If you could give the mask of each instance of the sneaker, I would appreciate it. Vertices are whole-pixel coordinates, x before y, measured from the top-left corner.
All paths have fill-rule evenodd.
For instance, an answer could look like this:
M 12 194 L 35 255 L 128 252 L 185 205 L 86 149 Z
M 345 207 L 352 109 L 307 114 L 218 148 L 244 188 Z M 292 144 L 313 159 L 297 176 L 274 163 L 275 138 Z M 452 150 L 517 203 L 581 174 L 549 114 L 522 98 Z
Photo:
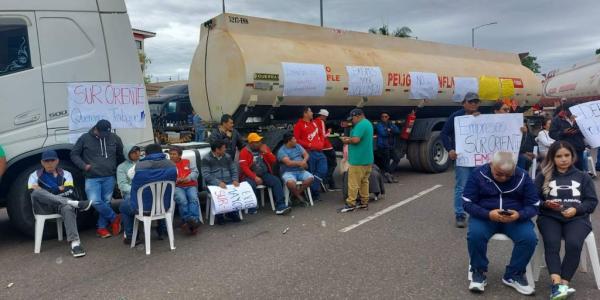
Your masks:
M 110 232 L 107 229 L 103 228 L 98 228 L 96 231 L 97 236 L 99 236 L 101 238 L 108 238 L 112 236 Z
M 366 204 L 361 204 L 363 203 L 357 205 L 358 210 L 359 209 L 363 209 L 368 210 L 368 203 Z
M 569 295 L 568 290 L 568 286 L 560 284 L 553 284 L 551 290 L 550 299 L 553 300 L 561 300 L 566 299 Z
M 86 253 L 82 246 L 80 245 L 78 245 L 71 248 L 71 253 L 75 258 L 80 257 L 82 257 L 86 255 Z
M 254 215 L 258 214 L 258 209 L 256 208 L 249 208 L 248 210 L 248 214 L 253 215 Z
M 128 246 L 130 246 L 132 241 L 131 238 L 125 237 L 123 239 L 123 243 Z M 135 246 L 139 245 L 143 243 L 143 239 L 138 235 L 138 237 L 136 239 Z
M 233 213 L 235 214 L 226 214 L 225 216 L 232 222 L 236 223 L 241 222 L 241 220 L 239 214 L 236 212 Z
M 351 206 L 346 204 L 343 208 L 339 209 L 339 212 L 342 213 L 350 212 L 355 210 L 356 208 L 356 206 Z
M 463 216 L 457 216 L 456 219 L 456 227 L 459 228 L 465 228 L 466 226 L 466 218 Z
M 567 286 L 567 296 L 569 296 L 575 293 L 577 291 L 573 288 L 571 288 Z
M 112 234 L 116 236 L 117 235 L 120 233 L 121 229 L 121 216 L 122 215 L 118 214 L 110 225 L 111 226 Z
M 280 210 L 276 210 L 276 215 L 284 215 L 290 213 L 292 209 L 290 207 L 286 207 L 286 208 Z
M 483 272 L 477 271 L 473 271 L 472 273 L 472 277 L 471 281 L 469 285 L 469 290 L 473 292 L 481 293 L 484 292 L 485 287 L 487 284 L 487 280 L 486 276 Z
M 81 211 L 86 211 L 90 209 L 92 205 L 92 202 L 90 200 L 87 200 L 83 201 L 78 201 L 78 206 L 77 208 Z
M 505 275 L 502 280 L 504 284 L 513 288 L 518 292 L 524 295 L 531 295 L 535 293 L 535 290 L 530 286 L 529 285 L 526 278 L 521 274 L 516 274 L 511 277 L 507 278 Z

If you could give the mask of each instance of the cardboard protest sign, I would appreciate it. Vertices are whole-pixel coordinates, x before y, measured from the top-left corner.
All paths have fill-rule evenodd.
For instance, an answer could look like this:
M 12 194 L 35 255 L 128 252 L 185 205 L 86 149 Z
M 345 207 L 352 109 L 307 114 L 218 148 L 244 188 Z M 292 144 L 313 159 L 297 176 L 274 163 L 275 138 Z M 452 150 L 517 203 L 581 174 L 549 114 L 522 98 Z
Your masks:
M 501 151 L 513 152 L 516 158 L 518 157 L 522 136 L 521 128 L 523 125 L 523 114 L 512 113 L 510 114 L 488 114 L 476 116 L 468 115 L 456 117 L 454 121 L 455 129 L 455 133 L 456 151 L 458 155 L 457 162 L 457 166 L 472 167 L 482 165 L 490 161 L 495 153 Z
M 348 96 L 380 96 L 383 91 L 383 76 L 379 67 L 361 66 L 347 66 L 346 68 L 348 75 Z
M 283 61 L 282 65 L 284 77 L 284 87 L 283 96 L 295 96 L 318 97 L 324 96 L 326 91 L 326 71 L 324 65 L 318 64 L 288 63 Z
M 410 89 L 410 99 L 436 99 L 439 88 L 439 83 L 437 74 L 433 73 L 415 72 L 409 72 L 411 80 Z
M 500 99 L 501 90 L 500 89 L 500 81 L 498 77 L 481 76 L 479 79 L 479 94 L 480 100 L 485 100 L 496 101 Z
M 576 117 L 576 121 L 580 129 L 589 145 L 594 148 L 600 147 L 600 100 L 596 101 L 588 102 L 572 106 L 570 109 L 571 113 Z
M 462 102 L 466 94 L 470 92 L 479 93 L 479 83 L 477 78 L 471 77 L 454 77 L 454 84 L 455 82 L 454 93 L 452 99 L 455 102 Z
M 211 209 L 214 214 L 218 214 L 225 213 L 257 207 L 257 198 L 251 186 L 246 182 L 241 182 L 238 188 L 228 184 L 226 189 L 223 189 L 218 186 L 208 186 L 211 196 Z

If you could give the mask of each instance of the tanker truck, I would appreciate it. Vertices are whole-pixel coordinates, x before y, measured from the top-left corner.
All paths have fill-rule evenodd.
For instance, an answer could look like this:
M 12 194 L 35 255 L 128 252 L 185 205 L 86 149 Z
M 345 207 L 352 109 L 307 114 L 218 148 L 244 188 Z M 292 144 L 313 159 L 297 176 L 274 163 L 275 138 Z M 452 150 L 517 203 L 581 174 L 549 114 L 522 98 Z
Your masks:
M 189 89 L 193 108 L 207 121 L 217 123 L 223 114 L 231 114 L 239 131 L 262 131 L 271 147 L 276 147 L 282 131 L 288 130 L 301 114 L 303 106 L 310 106 L 314 109 L 327 108 L 332 121 L 342 121 L 353 108 L 360 107 L 371 121 L 378 120 L 380 112 L 384 110 L 397 118 L 406 138 L 396 142 L 399 157 L 407 156 L 413 169 L 432 173 L 445 171 L 450 163 L 439 134 L 448 116 L 461 107 L 461 103 L 452 101 L 455 77 L 471 77 L 490 76 L 514 80 L 514 102 L 524 107 L 535 105 L 541 97 L 541 83 L 530 70 L 522 66 L 517 54 L 499 52 L 417 40 L 384 36 L 231 14 L 222 14 L 204 23 L 201 28 L 200 39 L 189 73 Z M 297 96 L 285 96 L 283 63 L 321 64 L 326 70 L 326 87 L 324 95 L 315 97 Z M 383 92 L 373 97 L 349 96 L 347 66 L 375 66 L 380 68 L 383 79 Z M 409 99 L 411 84 L 410 72 L 428 72 L 437 74 L 439 88 L 437 98 L 428 101 Z M 484 102 L 481 109 L 485 112 L 493 102 Z
M 574 64 L 567 68 L 559 69 L 549 72 L 544 80 L 543 91 L 543 98 L 540 103 L 545 106 L 552 106 L 554 102 L 563 101 L 567 103 L 572 104 L 596 100 L 600 100 L 600 55 L 596 55 L 593 59 Z

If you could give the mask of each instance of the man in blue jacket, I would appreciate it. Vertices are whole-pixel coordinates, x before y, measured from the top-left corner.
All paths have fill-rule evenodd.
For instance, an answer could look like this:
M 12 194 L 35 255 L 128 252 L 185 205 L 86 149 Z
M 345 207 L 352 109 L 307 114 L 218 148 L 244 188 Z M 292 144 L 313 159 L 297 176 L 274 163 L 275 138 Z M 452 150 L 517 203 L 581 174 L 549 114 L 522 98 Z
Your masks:
M 505 234 L 513 241 L 514 245 L 511 259 L 502 280 L 504 284 L 513 288 L 523 295 L 530 295 L 534 293 L 534 289 L 530 286 L 524 275 L 528 263 L 534 253 L 537 241 L 532 218 L 537 215 L 540 201 L 536 188 L 532 180 L 526 172 L 516 166 L 516 156 L 510 152 L 496 152 L 491 162 L 475 169 L 468 180 L 463 193 L 464 209 L 470 214 L 467 238 L 472 277 L 469 289 L 475 292 L 483 292 L 487 281 L 485 274 L 488 266 L 488 260 L 486 255 L 488 241 L 494 234 L 499 233 Z
M 400 133 L 400 129 L 395 124 L 390 121 L 390 114 L 387 112 L 382 112 L 380 122 L 375 127 L 377 138 L 376 163 L 384 172 L 384 176 L 389 184 L 399 182 L 391 175 L 396 169 L 400 161 L 400 158 L 395 150 L 396 139 Z
M 440 134 L 445 148 L 449 153 L 449 158 L 452 160 L 456 160 L 458 155 L 456 154 L 454 119 L 459 116 L 468 115 L 472 115 L 476 116 L 480 114 L 478 110 L 480 102 L 479 97 L 477 93 L 469 92 L 465 96 L 462 102 L 463 108 L 450 115 L 443 128 Z M 462 204 L 462 195 L 464 187 L 474 167 L 469 167 L 455 166 L 455 182 L 454 205 L 456 223 L 456 227 L 463 228 L 466 226 L 466 216 Z

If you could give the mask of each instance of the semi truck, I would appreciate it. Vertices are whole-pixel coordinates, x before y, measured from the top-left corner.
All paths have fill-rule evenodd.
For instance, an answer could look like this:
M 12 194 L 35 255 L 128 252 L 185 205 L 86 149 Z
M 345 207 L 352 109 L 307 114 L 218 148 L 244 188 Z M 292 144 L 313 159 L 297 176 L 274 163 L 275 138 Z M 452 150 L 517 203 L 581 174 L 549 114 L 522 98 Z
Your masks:
M 276 144 L 282 130 L 287 130 L 300 117 L 303 106 L 310 106 L 314 109 L 326 108 L 330 113 L 330 121 L 343 121 L 352 108 L 362 108 L 370 120 L 378 120 L 380 112 L 384 110 L 395 116 L 405 132 L 406 139 L 398 139 L 396 150 L 401 158 L 406 156 L 415 170 L 427 172 L 443 172 L 449 167 L 450 161 L 439 134 L 448 116 L 460 108 L 461 102 L 453 102 L 454 76 L 469 77 L 492 76 L 513 80 L 515 91 L 512 101 L 526 108 L 536 104 L 541 97 L 541 84 L 532 71 L 521 65 L 517 54 L 492 51 L 411 39 L 392 37 L 258 18 L 234 14 L 222 14 L 202 24 L 199 41 L 189 72 L 189 88 L 192 105 L 205 121 L 217 122 L 223 114 L 232 114 L 239 131 L 263 131 L 267 141 Z M 283 62 L 292 63 L 321 64 L 326 68 L 326 94 L 321 97 L 300 97 L 284 96 L 284 82 L 282 66 Z M 380 67 L 385 91 L 379 96 L 361 97 L 348 96 L 348 84 L 347 66 L 367 66 Z M 425 101 L 410 99 L 411 72 L 436 72 L 439 83 L 437 98 Z M 488 111 L 493 102 L 482 102 L 482 111 Z
M 568 67 L 557 69 L 552 71 L 547 74 L 543 84 L 543 99 L 539 102 L 543 105 L 548 106 L 554 105 L 554 102 L 573 104 L 596 100 L 600 100 L 600 55 L 596 55 L 595 57 L 572 65 Z

